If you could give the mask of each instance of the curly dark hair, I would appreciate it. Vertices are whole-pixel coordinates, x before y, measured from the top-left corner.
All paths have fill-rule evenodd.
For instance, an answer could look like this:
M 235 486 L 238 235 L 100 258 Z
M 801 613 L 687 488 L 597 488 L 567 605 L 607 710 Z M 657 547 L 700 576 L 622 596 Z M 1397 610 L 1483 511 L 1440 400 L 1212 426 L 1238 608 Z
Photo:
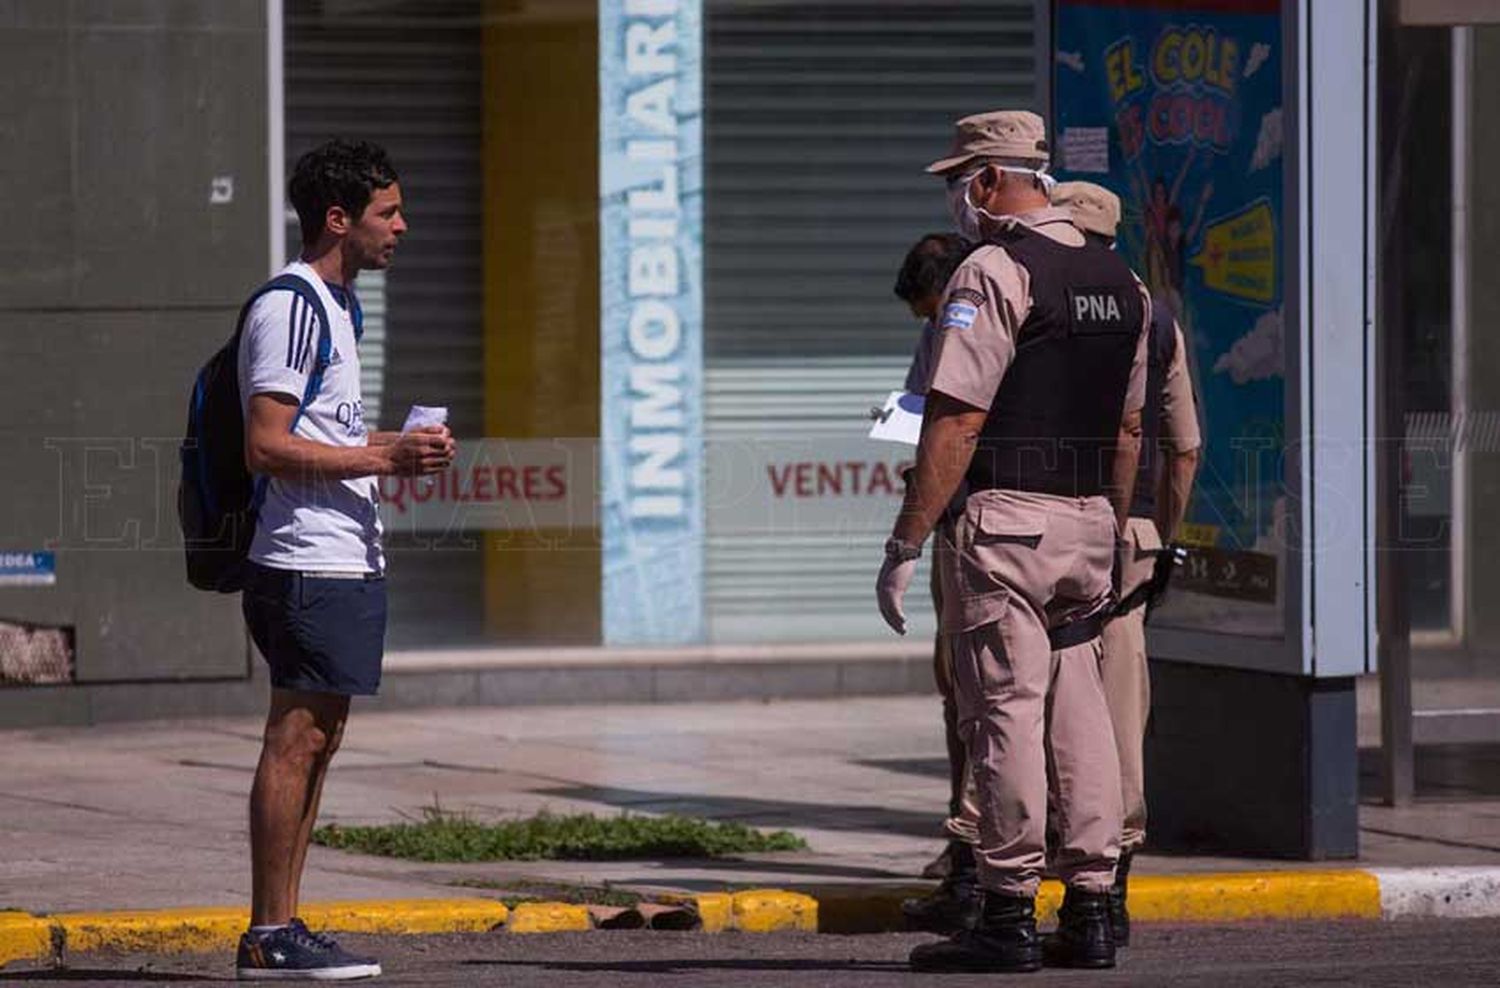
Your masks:
M 908 252 L 899 271 L 893 290 L 897 297 L 909 304 L 926 297 L 940 295 L 968 249 L 969 243 L 957 234 L 947 233 L 930 233 L 918 240 Z
M 288 184 L 288 195 L 297 213 L 304 244 L 313 243 L 322 232 L 328 209 L 334 206 L 342 208 L 356 221 L 371 201 L 375 190 L 386 188 L 400 180 L 385 150 L 372 142 L 333 139 L 307 152 L 298 159 Z

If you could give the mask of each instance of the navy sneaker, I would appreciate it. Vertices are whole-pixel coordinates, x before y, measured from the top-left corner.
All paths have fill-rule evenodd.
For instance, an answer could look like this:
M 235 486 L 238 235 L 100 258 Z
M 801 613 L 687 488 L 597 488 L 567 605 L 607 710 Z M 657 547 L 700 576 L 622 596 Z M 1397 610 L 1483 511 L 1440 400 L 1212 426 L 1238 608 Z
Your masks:
M 282 929 L 262 934 L 247 932 L 241 937 L 237 955 L 237 977 L 242 980 L 352 980 L 379 976 L 383 972 L 378 962 L 371 958 L 355 956 L 342 949 L 331 936 L 310 931 L 300 919 L 294 918 Z

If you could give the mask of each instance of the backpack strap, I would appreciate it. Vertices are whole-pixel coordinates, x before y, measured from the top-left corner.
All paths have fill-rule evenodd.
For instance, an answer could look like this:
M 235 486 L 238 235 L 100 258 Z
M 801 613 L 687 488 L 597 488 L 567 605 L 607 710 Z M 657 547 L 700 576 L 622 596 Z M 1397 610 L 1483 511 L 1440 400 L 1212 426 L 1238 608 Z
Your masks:
M 294 432 L 304 414 L 321 389 L 325 373 L 331 361 L 332 345 L 331 321 L 317 289 L 307 279 L 295 274 L 283 273 L 264 284 L 253 294 L 242 309 L 236 331 L 236 341 L 242 332 L 244 323 L 253 304 L 263 296 L 273 291 L 291 291 L 309 305 L 318 320 L 317 354 L 300 402 L 289 430 Z M 264 498 L 268 477 L 257 477 L 253 505 L 258 509 Z
M 307 381 L 301 401 L 291 427 L 293 432 L 301 418 L 321 389 L 324 375 L 331 361 L 332 346 L 331 325 L 327 311 L 316 288 L 305 279 L 295 274 L 285 273 L 266 283 L 253 294 L 241 312 L 240 323 L 236 331 L 237 335 L 242 332 L 244 321 L 252 305 L 261 297 L 273 291 L 283 290 L 293 292 L 304 300 L 316 315 L 318 322 L 318 339 L 316 360 Z

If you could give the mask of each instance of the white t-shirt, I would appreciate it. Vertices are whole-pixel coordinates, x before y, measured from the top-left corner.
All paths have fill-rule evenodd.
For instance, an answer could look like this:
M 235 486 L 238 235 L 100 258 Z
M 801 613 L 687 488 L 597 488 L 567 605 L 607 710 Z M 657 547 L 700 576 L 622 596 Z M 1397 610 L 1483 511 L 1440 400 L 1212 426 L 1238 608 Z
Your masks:
M 340 480 L 273 478 L 269 482 L 249 555 L 250 560 L 275 569 L 360 573 L 384 571 L 376 478 L 372 476 Z M 278 289 L 259 298 L 246 316 L 238 354 L 238 380 L 246 420 L 250 398 L 257 394 L 284 394 L 300 402 L 317 358 L 319 327 L 317 313 L 296 293 Z M 364 422 L 355 331 L 351 316 L 311 267 L 299 261 L 291 263 L 281 272 L 298 275 L 315 288 L 333 324 L 331 361 L 316 397 L 299 418 L 293 432 L 300 437 L 332 446 L 366 446 L 367 430 Z
M 919 342 L 908 370 L 903 389 L 912 394 L 925 396 L 928 390 L 938 337 L 936 326 L 932 319 L 924 319 Z

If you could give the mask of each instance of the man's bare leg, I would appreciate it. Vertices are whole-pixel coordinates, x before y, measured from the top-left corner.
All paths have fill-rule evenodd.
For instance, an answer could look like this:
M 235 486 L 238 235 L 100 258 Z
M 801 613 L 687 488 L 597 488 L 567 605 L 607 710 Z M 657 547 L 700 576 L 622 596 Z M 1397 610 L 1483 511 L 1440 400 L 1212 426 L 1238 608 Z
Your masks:
M 329 739 L 325 754 L 316 763 L 314 777 L 311 784 L 311 792 L 302 821 L 290 876 L 289 897 L 293 916 L 298 915 L 301 881 L 313 831 L 319 816 L 322 792 L 331 760 L 341 744 L 347 716 L 348 705 L 347 701 L 336 722 L 325 725 L 324 729 Z
M 295 915 L 297 889 L 327 764 L 340 735 L 349 704 L 348 696 L 273 688 L 263 746 L 250 798 L 252 877 L 252 926 L 284 925 Z

